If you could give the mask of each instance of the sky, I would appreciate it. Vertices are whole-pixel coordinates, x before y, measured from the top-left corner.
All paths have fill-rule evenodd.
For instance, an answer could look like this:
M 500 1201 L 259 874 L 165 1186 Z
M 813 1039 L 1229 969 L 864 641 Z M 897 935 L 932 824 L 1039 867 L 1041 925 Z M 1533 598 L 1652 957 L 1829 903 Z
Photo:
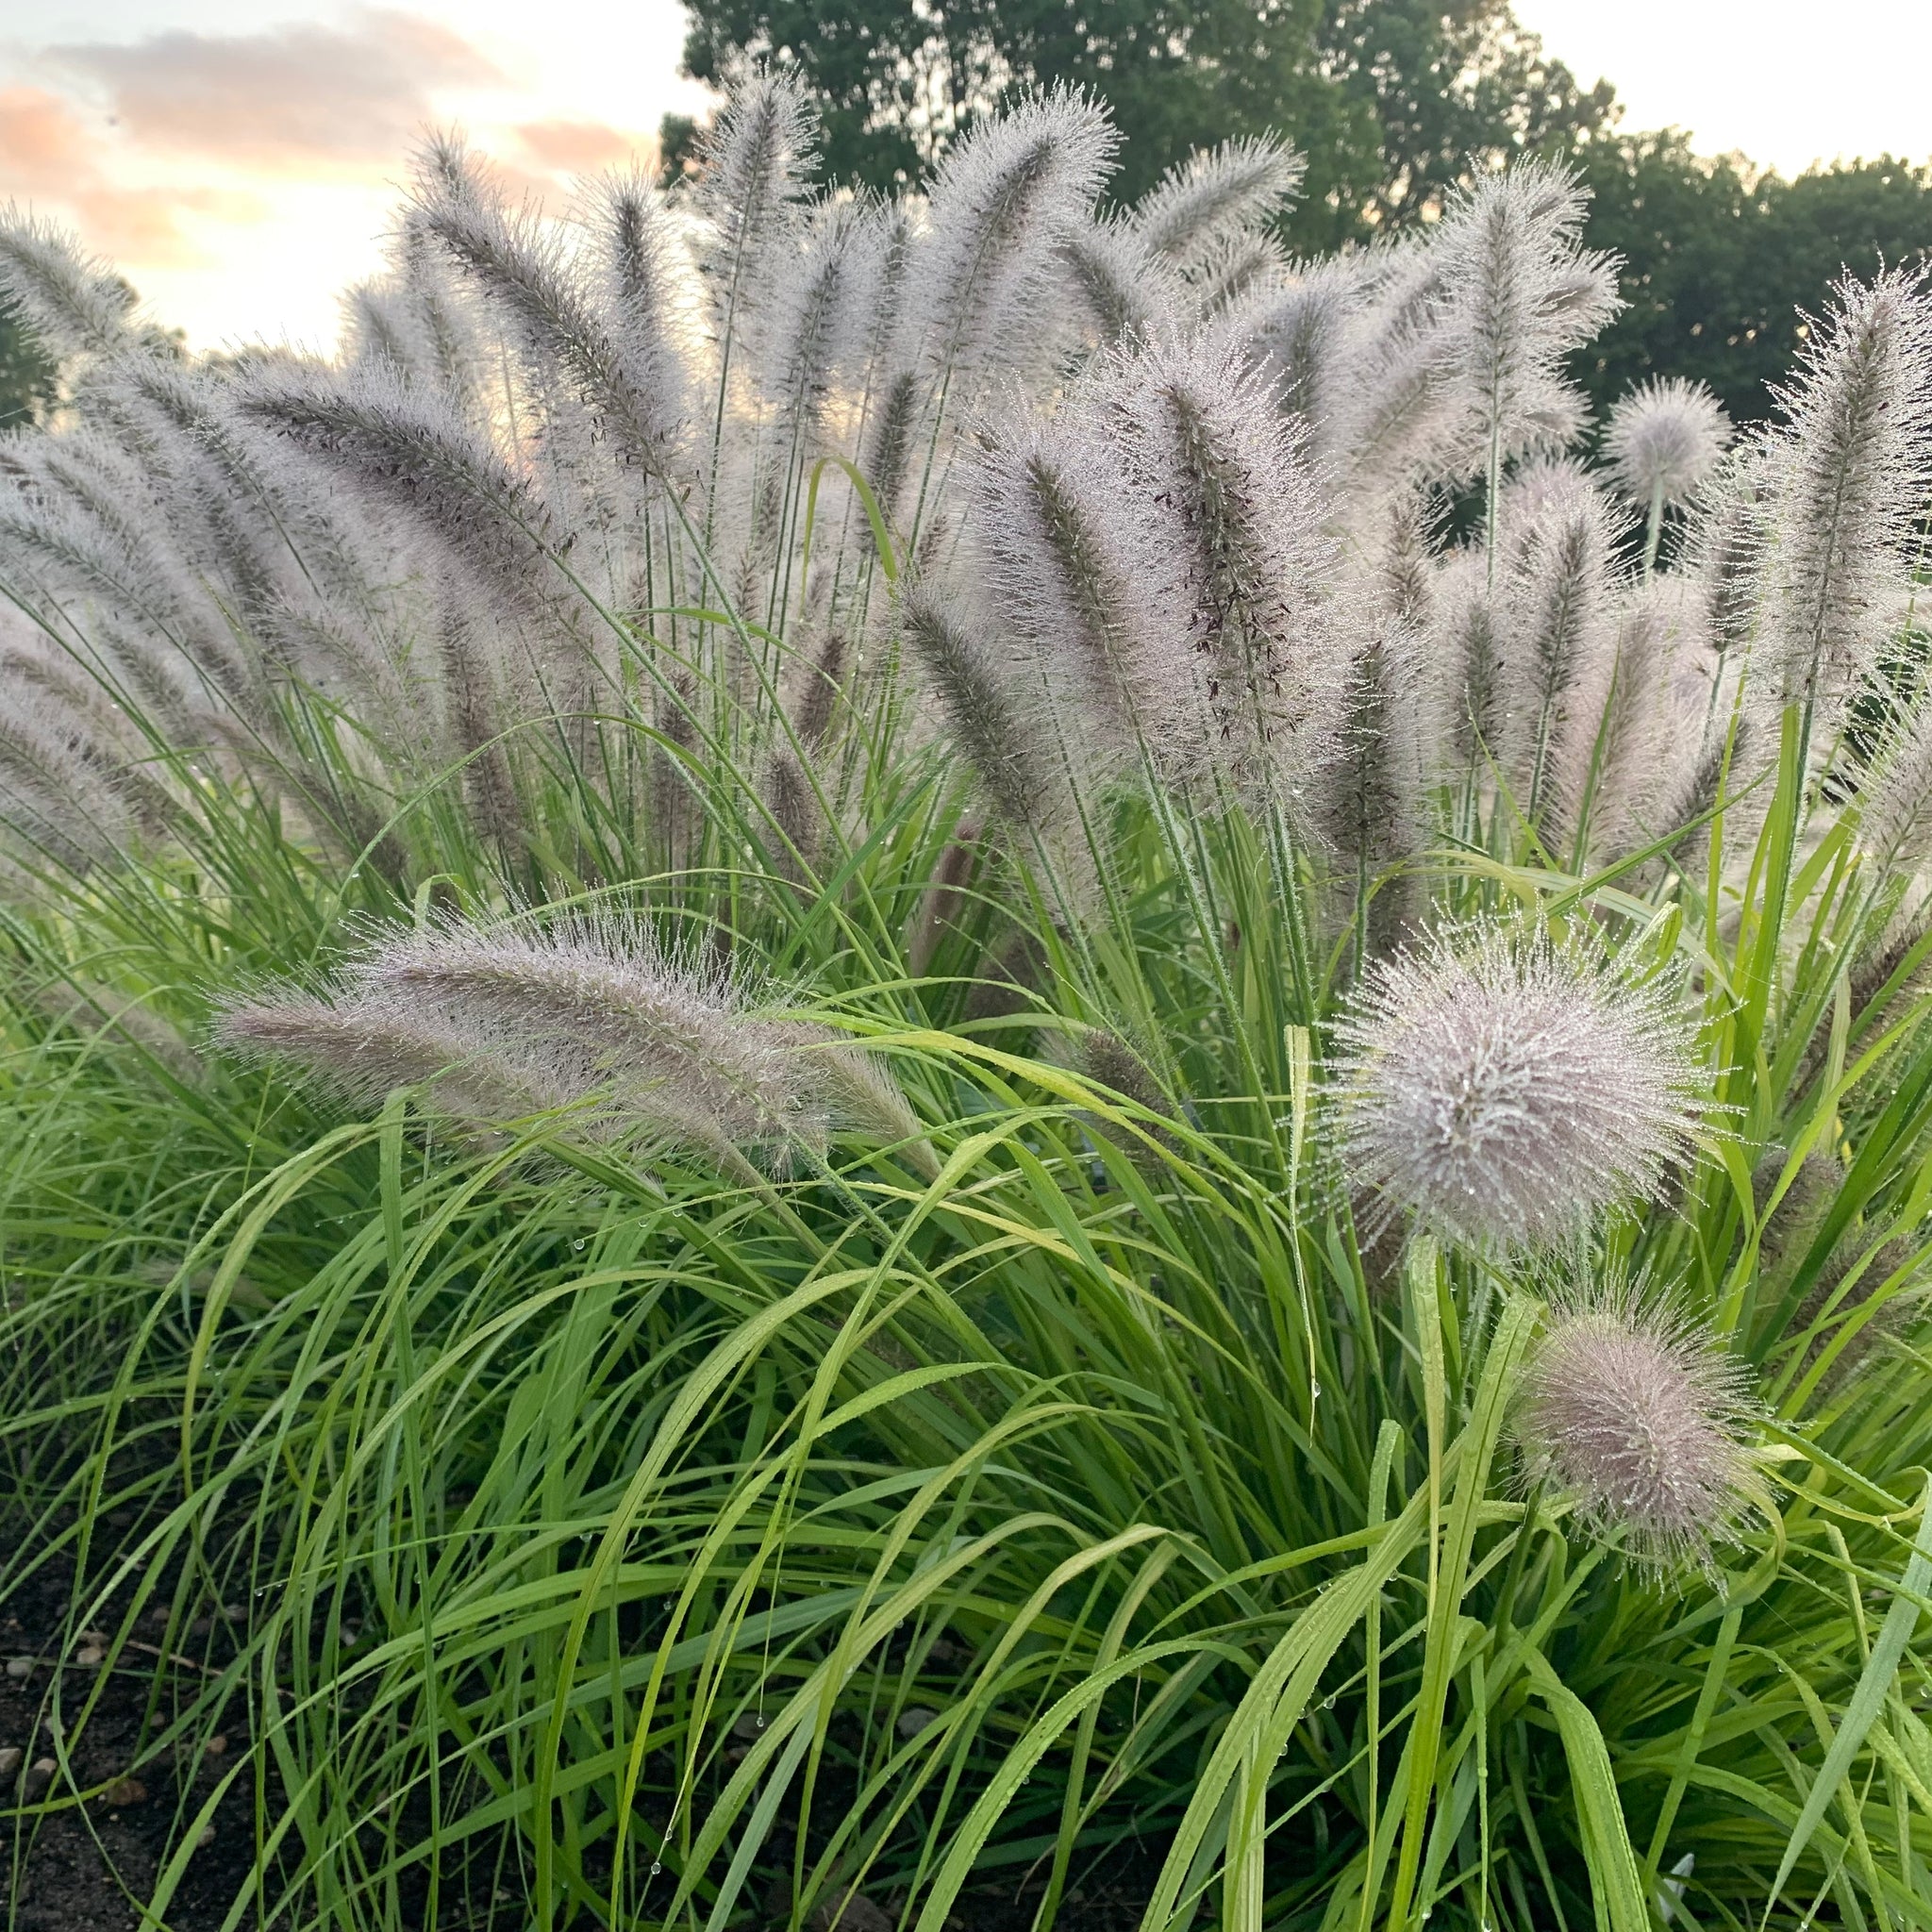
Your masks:
M 381 268 L 381 241 L 414 138 L 425 127 L 458 127 L 522 189 L 560 202 L 575 176 L 649 153 L 663 113 L 703 111 L 707 95 L 675 72 L 685 24 L 675 0 L 397 0 L 393 6 L 334 4 L 334 0 L 25 0 L 0 18 L 0 205 L 10 199 L 71 228 L 135 282 L 156 320 L 181 327 L 197 349 L 257 339 L 326 349 L 337 332 L 339 291 Z M 1704 152 L 1740 151 L 1791 173 L 1815 160 L 1888 151 L 1932 159 L 1932 0 L 1516 0 L 1519 16 L 1587 82 L 1610 77 L 1633 127 L 1682 126 Z

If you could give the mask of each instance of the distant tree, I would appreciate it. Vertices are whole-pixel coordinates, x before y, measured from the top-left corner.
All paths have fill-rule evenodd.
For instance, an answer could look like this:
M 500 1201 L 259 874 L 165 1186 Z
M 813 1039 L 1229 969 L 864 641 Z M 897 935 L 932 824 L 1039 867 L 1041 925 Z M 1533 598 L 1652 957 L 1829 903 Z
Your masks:
M 749 58 L 797 69 L 819 97 L 824 119 L 824 171 L 829 179 L 886 187 L 915 181 L 957 131 L 1016 84 L 1064 82 L 1091 88 L 1108 99 L 1125 141 L 1115 192 L 1132 199 L 1193 146 L 1274 128 L 1288 134 L 1311 158 L 1307 196 L 1291 227 L 1298 243 L 1324 246 L 1424 214 L 1470 166 L 1527 147 L 1564 146 L 1608 125 L 1614 99 L 1607 84 L 1587 92 L 1518 25 L 1504 0 L 688 0 L 692 23 L 684 56 L 688 74 L 720 84 Z M 667 157 L 688 153 L 689 125 L 666 127 Z
M 1867 277 L 1880 266 L 1932 259 L 1932 170 L 1886 158 L 1807 172 L 1791 180 L 1755 168 L 1741 157 L 1699 158 L 1678 130 L 1600 136 L 1579 151 L 1585 175 L 1595 194 L 1589 237 L 1626 258 L 1621 291 L 1630 307 L 1591 346 L 1579 375 L 1600 408 L 1636 382 L 1654 375 L 1693 377 L 1709 384 L 1737 421 L 1753 421 L 1771 414 L 1770 386 L 1783 377 L 1802 339 L 1803 314 L 1819 312 L 1831 282 L 1846 270 Z
M 29 334 L 21 326 L 10 306 L 0 305 L 0 431 L 21 427 L 38 419 L 52 403 L 56 392 L 56 373 L 52 364 L 41 354 Z

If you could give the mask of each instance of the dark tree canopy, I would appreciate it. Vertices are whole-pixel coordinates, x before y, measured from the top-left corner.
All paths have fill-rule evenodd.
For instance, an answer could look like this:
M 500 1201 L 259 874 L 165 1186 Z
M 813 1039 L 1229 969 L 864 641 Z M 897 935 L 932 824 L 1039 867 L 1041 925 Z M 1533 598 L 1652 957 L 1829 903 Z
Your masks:
M 1614 108 L 1607 85 L 1586 92 L 1515 23 L 1507 0 L 963 0 L 915 7 L 895 0 L 689 0 L 693 22 L 684 60 L 694 77 L 721 83 L 749 57 L 798 69 L 819 97 L 824 116 L 824 170 L 830 179 L 886 187 L 916 181 L 957 130 L 1017 83 L 1085 85 L 1108 98 L 1125 141 L 1115 192 L 1132 199 L 1192 147 L 1271 129 L 1286 132 L 1310 158 L 1308 195 L 1293 224 L 1298 242 L 1330 246 L 1382 222 L 1414 219 L 1476 159 L 1527 147 L 1564 145 L 1606 125 Z M 672 127 L 669 146 L 675 152 L 686 130 Z
M 37 419 L 55 398 L 56 373 L 7 305 L 0 305 L 0 432 L 23 427 Z
M 1818 312 L 1832 281 L 1846 270 L 1867 278 L 1881 266 L 1932 260 L 1932 170 L 1884 158 L 1805 173 L 1791 180 L 1756 170 L 1740 157 L 1699 158 L 1682 133 L 1603 136 L 1583 146 L 1579 158 L 1594 195 L 1589 239 L 1626 258 L 1621 291 L 1630 308 L 1592 345 L 1580 375 L 1600 408 L 1636 382 L 1657 374 L 1705 380 L 1738 421 L 1758 420 L 1771 412 L 1770 385 L 1784 377 L 1800 341 L 1804 311 Z

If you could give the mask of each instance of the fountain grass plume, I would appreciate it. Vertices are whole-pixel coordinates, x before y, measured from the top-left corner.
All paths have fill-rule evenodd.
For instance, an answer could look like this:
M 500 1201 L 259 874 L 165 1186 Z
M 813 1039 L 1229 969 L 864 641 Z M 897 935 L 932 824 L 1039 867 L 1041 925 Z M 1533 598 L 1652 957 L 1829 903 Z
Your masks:
M 1624 394 L 1612 409 L 1604 436 L 1604 453 L 1615 483 L 1632 503 L 1646 508 L 1654 503 L 1673 507 L 1684 504 L 1707 482 L 1731 440 L 1728 421 L 1715 396 L 1704 384 L 1678 378 L 1654 379 Z
M 818 111 L 798 76 L 782 69 L 759 69 L 745 75 L 731 91 L 700 145 L 696 204 L 710 226 L 700 255 L 710 285 L 716 326 L 728 340 L 742 311 L 756 309 L 764 295 L 768 258 L 791 236 L 815 169 L 818 150 Z
M 840 376 L 860 375 L 867 325 L 869 208 L 850 199 L 831 198 L 817 204 L 807 222 L 799 248 L 777 257 L 771 278 L 759 360 L 765 394 L 798 435 L 819 441 L 825 408 Z
M 1703 1085 L 1693 1026 L 1668 974 L 1645 980 L 1584 936 L 1559 941 L 1540 926 L 1504 924 L 1445 930 L 1418 947 L 1372 965 L 1336 1034 L 1341 1047 L 1331 1076 L 1343 1164 L 1350 1180 L 1424 1230 L 1467 1247 L 1496 1252 L 1549 1246 L 1572 1238 L 1609 1208 L 1657 1196 L 1667 1166 L 1691 1146 Z
M 1531 499 L 1512 537 L 1514 562 L 1501 595 L 1509 616 L 1502 633 L 1506 712 L 1505 753 L 1518 805 L 1535 824 L 1544 811 L 1556 749 L 1573 726 L 1574 689 L 1594 654 L 1606 648 L 1604 631 L 1616 590 L 1615 562 L 1624 531 L 1620 517 L 1606 497 L 1587 481 L 1572 482 L 1557 470 L 1545 495 Z
M 947 153 L 930 187 L 927 228 L 917 275 L 920 329 L 929 370 L 942 388 L 980 367 L 995 351 L 1011 345 L 1011 330 L 1033 337 L 1051 325 L 1056 305 L 1037 301 L 1058 275 L 1060 243 L 1086 222 L 1112 167 L 1117 140 L 1105 107 L 1077 91 L 1057 88 L 1024 96 L 1013 109 L 977 125 Z
M 1832 308 L 1807 335 L 1793 382 L 1777 393 L 1790 418 L 1781 451 L 1782 490 L 1775 512 L 1777 591 L 1767 627 L 1768 667 L 1781 703 L 1801 703 L 1831 722 L 1865 673 L 1884 637 L 1880 614 L 1889 587 L 1910 565 L 1910 541 L 1932 481 L 1932 291 L 1924 269 L 1886 272 L 1867 287 L 1848 278 L 1835 285 Z
M 1131 211 L 1132 230 L 1151 253 L 1186 271 L 1197 269 L 1229 240 L 1265 228 L 1292 201 L 1306 174 L 1306 158 L 1274 137 L 1253 137 L 1228 141 L 1210 150 L 1196 150 L 1168 171 Z
M 1709 1329 L 1613 1274 L 1554 1295 L 1547 1325 L 1527 1366 L 1512 1419 L 1526 1482 L 1569 1501 L 1587 1534 L 1615 1540 L 1625 1557 L 1655 1572 L 1711 1567 L 1715 1549 L 1734 1540 L 1741 1518 L 1764 1492 L 1750 1454 L 1749 1430 L 1755 1410 L 1744 1368 Z
M 1334 549 L 1324 528 L 1329 508 L 1295 433 L 1241 344 L 1199 333 L 1156 342 L 1119 358 L 1094 379 L 1095 405 L 1125 456 L 1131 475 L 1175 560 L 1180 593 L 1172 619 L 1192 642 L 1194 672 L 1184 692 L 1195 758 L 1239 795 L 1266 800 L 1295 814 L 1313 809 L 1309 789 L 1332 754 L 1353 645 L 1332 605 Z
M 1132 762 L 1138 746 L 1171 768 L 1177 750 L 1174 717 L 1177 699 L 1192 674 L 1187 638 L 1173 622 L 1171 600 L 1176 591 L 1171 543 L 1136 498 L 1131 476 L 1091 408 L 1076 401 L 1049 418 L 1036 416 L 982 432 L 973 457 L 972 496 L 979 575 L 991 602 L 1024 652 L 1023 676 L 1029 671 L 1062 737 L 1087 765 Z
M 1089 314 L 1094 338 L 1103 348 L 1112 346 L 1128 335 L 1144 336 L 1170 323 L 1180 311 L 1187 287 L 1174 268 L 1152 250 L 1124 218 L 1114 216 L 1074 226 L 1060 245 L 1072 282 Z
M 133 290 L 108 263 L 89 254 L 70 233 L 9 203 L 0 216 L 0 291 L 15 305 L 32 334 L 58 360 L 103 355 L 119 350 L 128 341 L 136 298 Z
M 567 372 L 581 404 L 591 414 L 618 459 L 658 481 L 675 484 L 681 478 L 681 445 L 688 427 L 682 384 L 660 390 L 665 359 L 653 354 L 641 367 L 633 367 L 594 305 L 580 268 L 531 211 L 508 210 L 494 184 L 466 156 L 439 151 L 440 158 L 420 169 L 414 219 L 442 246 L 458 268 L 529 344 L 540 365 Z
M 1580 239 L 1589 194 L 1573 172 L 1528 158 L 1474 182 L 1445 213 L 1431 249 L 1441 263 L 1440 325 L 1432 345 L 1463 415 L 1460 459 L 1471 474 L 1488 473 L 1492 494 L 1499 465 L 1513 456 L 1561 445 L 1576 423 L 1574 391 L 1560 372 L 1563 355 L 1594 334 L 1617 309 L 1614 259 L 1584 252 Z
M 472 1124 L 498 1125 L 537 1113 L 562 1113 L 567 1131 L 601 1142 L 641 1147 L 674 1144 L 695 1150 L 741 1178 L 751 1158 L 782 1167 L 796 1151 L 822 1159 L 834 1126 L 846 1124 L 875 1139 L 921 1146 L 917 1123 L 902 1094 L 859 1045 L 824 1026 L 769 1012 L 773 997 L 670 952 L 637 921 L 582 914 L 553 918 L 540 932 L 445 918 L 413 930 L 377 930 L 370 946 L 319 992 L 246 991 L 226 1003 L 215 1028 L 216 1044 L 242 1053 L 293 1060 L 365 1105 L 402 1086 L 425 1086 L 436 1103 Z

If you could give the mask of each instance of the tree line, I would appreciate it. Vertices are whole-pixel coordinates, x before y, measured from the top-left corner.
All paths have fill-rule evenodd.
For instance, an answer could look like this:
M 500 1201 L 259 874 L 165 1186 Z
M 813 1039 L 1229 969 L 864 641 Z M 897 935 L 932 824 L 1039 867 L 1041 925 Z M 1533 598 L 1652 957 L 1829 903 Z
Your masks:
M 1623 311 L 1574 371 L 1598 408 L 1645 375 L 1682 375 L 1707 383 L 1736 421 L 1757 421 L 1834 277 L 1932 257 L 1932 166 L 1887 157 L 1813 169 L 1789 180 L 1739 156 L 1700 157 L 1682 131 L 1625 132 L 1611 85 L 1587 87 L 1516 20 L 1507 0 L 691 0 L 685 72 L 719 87 L 758 58 L 798 72 L 823 107 L 822 177 L 883 192 L 918 183 L 948 142 L 1019 85 L 1066 83 L 1103 93 L 1126 139 L 1116 194 L 1131 201 L 1198 142 L 1283 129 L 1309 158 L 1305 195 L 1283 225 L 1291 249 L 1322 252 L 1430 219 L 1469 173 L 1527 152 L 1572 158 L 1594 194 L 1590 239 L 1623 255 Z M 52 373 L 0 309 L 0 425 L 31 420 L 53 401 Z M 696 129 L 672 116 L 663 126 L 666 167 L 684 166 Z

